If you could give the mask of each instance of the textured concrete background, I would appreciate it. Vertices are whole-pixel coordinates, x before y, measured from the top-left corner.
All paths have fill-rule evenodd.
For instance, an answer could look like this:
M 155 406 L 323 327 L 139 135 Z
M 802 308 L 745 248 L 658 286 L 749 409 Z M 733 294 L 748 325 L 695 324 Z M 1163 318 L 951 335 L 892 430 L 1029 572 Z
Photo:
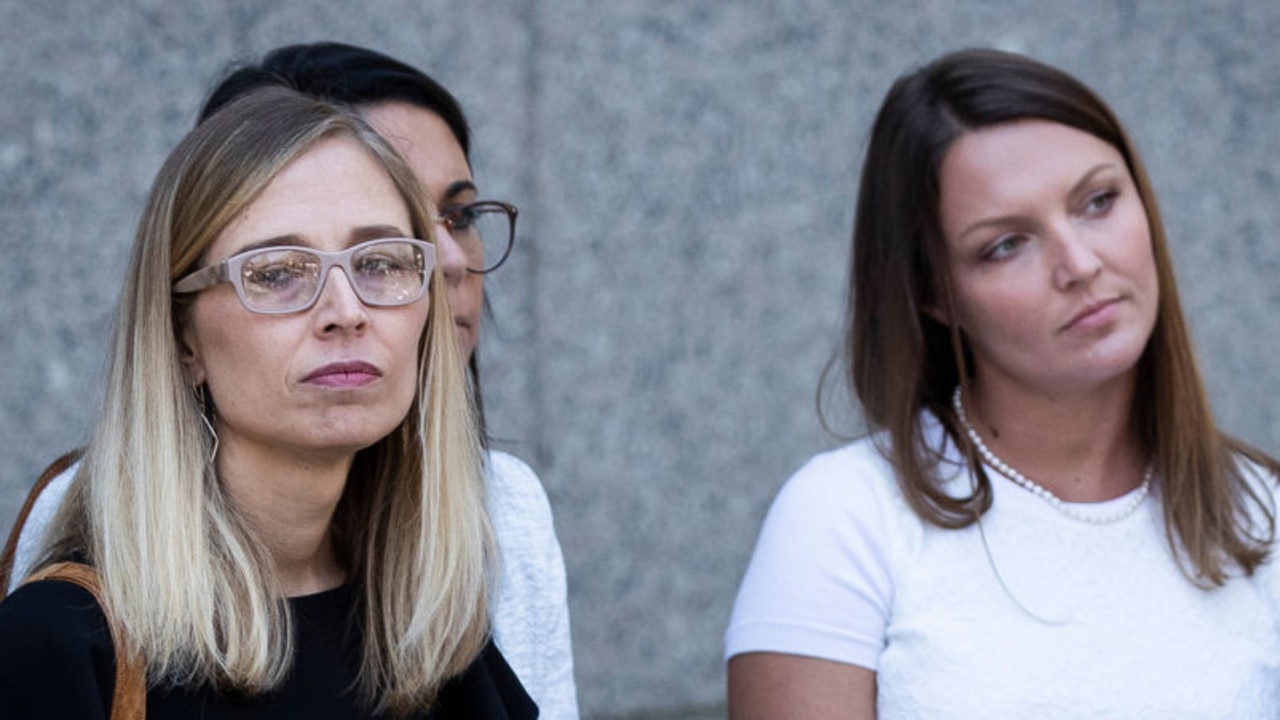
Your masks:
M 142 199 L 164 155 L 191 125 L 197 104 L 228 63 L 283 43 L 335 39 L 370 45 L 428 70 L 457 92 L 477 129 L 476 170 L 485 193 L 521 206 L 518 253 L 488 284 L 496 317 L 481 344 L 492 428 L 540 472 L 551 496 L 568 564 L 581 704 L 586 717 L 720 717 L 723 713 L 722 628 L 766 505 L 781 482 L 807 456 L 836 442 L 818 424 L 813 397 L 822 367 L 837 343 L 856 179 L 870 119 L 894 77 L 946 50 L 982 44 L 1027 52 L 1078 74 L 1112 102 L 1144 151 L 1167 218 L 1183 293 L 1221 422 L 1272 452 L 1280 452 L 1279 320 L 1280 192 L 1280 4 L 1267 0 L 872 2 L 868 0 L 705 1 L 481 0 L 466 3 L 214 0 L 0 2 L 0 266 L 0 301 L 8 310 L 0 362 L 0 530 L 8 527 L 31 480 L 57 454 L 82 442 L 93 412 L 112 307 Z M 856 433 L 856 412 L 836 409 L 837 424 Z

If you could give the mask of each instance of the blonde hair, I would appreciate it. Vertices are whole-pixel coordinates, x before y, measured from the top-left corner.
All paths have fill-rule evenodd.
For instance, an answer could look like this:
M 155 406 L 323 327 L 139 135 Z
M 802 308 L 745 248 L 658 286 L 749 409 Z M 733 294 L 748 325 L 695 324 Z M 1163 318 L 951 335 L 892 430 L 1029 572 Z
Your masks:
M 416 237 L 434 240 L 434 215 L 410 170 L 393 150 L 352 111 L 281 88 L 267 88 L 247 94 L 196 127 L 171 154 L 156 178 L 136 237 L 116 318 L 103 408 L 69 499 L 63 507 L 44 560 L 79 552 L 100 571 L 110 608 L 146 657 L 151 683 L 208 684 L 255 694 L 277 686 L 289 670 L 292 655 L 291 620 L 271 558 L 226 493 L 215 471 L 199 405 L 181 370 L 177 340 L 187 307 L 171 294 L 171 282 L 194 269 L 210 245 L 284 167 L 321 140 L 337 136 L 356 140 L 386 171 L 406 203 Z M 409 413 L 390 434 L 357 454 L 331 524 L 335 551 L 357 588 L 357 614 L 364 636 L 357 689 L 371 707 L 400 714 L 428 706 L 445 681 L 475 660 L 487 636 L 487 585 L 496 555 L 485 506 L 478 435 L 439 266 L 430 279 L 428 320 L 419 344 L 419 387 Z

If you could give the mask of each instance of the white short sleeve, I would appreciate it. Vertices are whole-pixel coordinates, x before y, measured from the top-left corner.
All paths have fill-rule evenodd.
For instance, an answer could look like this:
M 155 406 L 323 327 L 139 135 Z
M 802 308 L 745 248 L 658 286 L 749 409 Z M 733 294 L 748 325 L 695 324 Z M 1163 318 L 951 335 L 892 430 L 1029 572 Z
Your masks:
M 902 513 L 892 507 L 895 490 L 888 465 L 867 441 L 814 457 L 783 485 L 768 514 L 734 606 L 725 640 L 725 659 L 746 652 L 776 652 L 816 657 L 876 669 L 885 641 L 893 590 L 890 559 L 893 518 Z

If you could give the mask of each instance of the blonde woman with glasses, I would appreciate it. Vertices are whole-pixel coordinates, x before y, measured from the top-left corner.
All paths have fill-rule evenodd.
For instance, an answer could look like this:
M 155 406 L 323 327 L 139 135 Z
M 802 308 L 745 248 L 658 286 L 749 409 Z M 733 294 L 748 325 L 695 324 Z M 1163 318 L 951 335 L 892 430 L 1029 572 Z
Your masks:
M 547 720 L 577 720 L 578 713 L 564 562 L 548 497 L 537 474 L 519 458 L 488 446 L 477 342 L 486 310 L 485 281 L 509 259 L 515 243 L 516 206 L 484 196 L 472 172 L 470 160 L 472 132 L 457 98 L 425 73 L 396 59 L 369 49 L 331 41 L 283 46 L 228 73 L 211 92 L 200 113 L 201 122 L 242 94 L 262 87 L 288 87 L 309 96 L 352 106 L 400 152 L 415 174 L 427 200 L 438 208 L 437 257 L 461 352 L 467 363 L 466 378 L 480 426 L 487 502 L 500 559 L 489 616 L 494 640 Z M 25 578 L 45 527 L 78 469 L 74 451 L 50 465 L 35 485 L 0 557 L 0 584 L 13 588 Z
M 272 88 L 247 93 L 200 124 L 171 154 L 155 181 L 136 239 L 115 323 L 105 402 L 77 477 L 48 532 L 33 578 L 0 604 L 0 717 L 148 717 L 153 718 L 384 717 L 532 718 L 538 711 L 488 636 L 487 605 L 495 552 L 485 506 L 478 434 L 437 257 L 436 223 L 412 172 L 383 139 L 355 114 L 287 90 Z M 73 582 L 41 578 L 40 570 L 68 562 L 96 577 L 97 594 Z M 117 672 L 136 664 L 145 669 L 144 701 Z

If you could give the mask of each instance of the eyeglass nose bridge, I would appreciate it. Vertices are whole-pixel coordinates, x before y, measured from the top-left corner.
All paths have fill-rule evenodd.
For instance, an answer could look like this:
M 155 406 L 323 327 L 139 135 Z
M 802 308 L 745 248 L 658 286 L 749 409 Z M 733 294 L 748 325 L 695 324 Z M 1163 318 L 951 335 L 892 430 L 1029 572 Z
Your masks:
M 308 309 L 316 304 L 323 293 L 334 268 L 338 268 L 346 278 L 347 284 L 360 303 L 366 306 L 375 306 L 365 296 L 350 263 L 355 247 L 341 252 L 339 256 L 330 256 L 320 255 L 320 270 L 315 281 L 316 285 L 312 295 L 308 301 L 299 311 Z

